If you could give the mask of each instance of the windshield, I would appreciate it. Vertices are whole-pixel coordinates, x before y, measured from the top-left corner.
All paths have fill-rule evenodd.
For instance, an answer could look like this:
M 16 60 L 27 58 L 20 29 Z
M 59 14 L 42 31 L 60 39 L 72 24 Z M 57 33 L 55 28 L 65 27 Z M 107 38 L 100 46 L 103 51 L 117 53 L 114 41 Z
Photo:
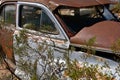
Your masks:
M 60 17 L 71 31 L 74 33 L 75 33 L 79 32 L 82 28 L 91 26 L 92 25 L 98 22 L 106 20 L 114 20 L 116 19 L 114 15 L 104 6 L 93 6 L 95 7 L 91 6 L 93 7 L 82 8 L 78 8 L 64 7 L 60 7 L 58 10 L 59 15 Z

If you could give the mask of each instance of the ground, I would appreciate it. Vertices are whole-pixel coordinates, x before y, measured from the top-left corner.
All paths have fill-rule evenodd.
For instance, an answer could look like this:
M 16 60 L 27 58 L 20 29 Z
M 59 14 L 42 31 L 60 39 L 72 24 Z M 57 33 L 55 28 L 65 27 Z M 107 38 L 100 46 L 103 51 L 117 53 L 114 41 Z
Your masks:
M 0 64 L 0 80 L 6 80 L 7 80 L 9 76 L 11 76 L 11 75 L 10 71 L 6 68 L 5 64 Z M 7 79 L 6 79 L 6 78 L 7 78 Z

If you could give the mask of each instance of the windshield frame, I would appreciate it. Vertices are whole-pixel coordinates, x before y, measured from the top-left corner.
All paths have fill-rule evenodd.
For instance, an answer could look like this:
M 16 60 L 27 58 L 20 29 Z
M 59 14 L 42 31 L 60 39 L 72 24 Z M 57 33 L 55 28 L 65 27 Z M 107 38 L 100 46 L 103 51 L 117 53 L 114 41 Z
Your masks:
M 91 7 L 94 7 L 98 14 L 98 15 L 102 16 L 103 19 L 105 19 L 101 21 L 104 21 L 104 20 L 115 20 L 115 21 L 119 21 L 116 16 L 112 13 L 112 11 L 110 11 L 110 9 L 109 9 L 109 5 L 97 5 L 97 6 L 91 6 Z M 78 33 L 83 27 L 81 29 L 77 29 L 77 31 L 74 31 L 71 27 L 69 27 L 69 25 L 65 22 L 65 20 L 63 19 L 63 15 L 60 14 L 60 11 L 61 9 L 66 9 L 67 10 L 67 9 L 70 9 L 70 11 L 68 11 L 69 14 L 72 13 L 71 15 L 72 16 L 72 15 L 77 15 L 77 16 L 80 14 L 79 12 L 81 8 L 69 7 L 68 6 L 60 6 L 55 10 L 55 12 L 59 16 L 59 18 L 61 18 L 62 22 L 64 22 L 66 26 L 66 24 L 70 31 L 75 34 Z M 108 12 L 108 14 L 110 14 L 112 18 L 108 18 L 106 17 L 105 13 Z M 103 11 L 100 10 L 99 8 L 101 6 L 103 8 Z M 84 27 L 88 27 L 91 26 L 92 24 L 88 26 L 84 26 Z M 69 22 L 69 24 L 72 23 L 72 21 L 71 22 Z M 94 24 L 100 21 L 95 22 Z M 85 7 L 85 8 L 89 8 L 89 7 Z M 73 12 L 72 10 L 74 10 Z M 73 14 L 75 12 L 75 14 Z M 105 11 L 107 11 L 105 12 Z M 71 11 L 71 12 L 70 11 Z M 104 15 L 103 14 L 104 14 Z M 68 19 L 69 20 L 69 19 Z

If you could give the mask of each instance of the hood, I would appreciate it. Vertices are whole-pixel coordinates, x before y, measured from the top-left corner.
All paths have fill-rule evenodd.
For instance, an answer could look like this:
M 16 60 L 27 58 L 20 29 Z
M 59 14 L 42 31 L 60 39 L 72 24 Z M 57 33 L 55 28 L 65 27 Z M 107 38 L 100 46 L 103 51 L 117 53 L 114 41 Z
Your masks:
M 86 27 L 84 28 L 74 36 L 70 38 L 71 43 L 83 45 L 85 45 L 88 40 L 94 37 L 96 38 L 94 45 L 95 47 L 104 48 L 110 49 L 113 44 L 120 39 L 120 24 L 119 22 L 111 21 L 104 21 L 97 23 L 89 27 Z

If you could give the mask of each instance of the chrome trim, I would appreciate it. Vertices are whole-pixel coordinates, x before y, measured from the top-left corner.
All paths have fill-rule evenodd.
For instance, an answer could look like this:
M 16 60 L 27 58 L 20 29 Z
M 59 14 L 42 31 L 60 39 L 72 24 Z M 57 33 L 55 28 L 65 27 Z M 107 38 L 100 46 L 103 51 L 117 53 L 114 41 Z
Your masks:
M 93 46 L 90 47 L 92 48 L 96 51 L 104 52 L 109 53 L 113 53 L 112 49 L 111 51 L 111 49 L 99 47 Z M 80 48 L 86 48 L 86 45 L 77 44 L 71 43 L 70 46 L 72 46 Z M 120 54 L 120 53 L 115 53 L 113 54 Z

